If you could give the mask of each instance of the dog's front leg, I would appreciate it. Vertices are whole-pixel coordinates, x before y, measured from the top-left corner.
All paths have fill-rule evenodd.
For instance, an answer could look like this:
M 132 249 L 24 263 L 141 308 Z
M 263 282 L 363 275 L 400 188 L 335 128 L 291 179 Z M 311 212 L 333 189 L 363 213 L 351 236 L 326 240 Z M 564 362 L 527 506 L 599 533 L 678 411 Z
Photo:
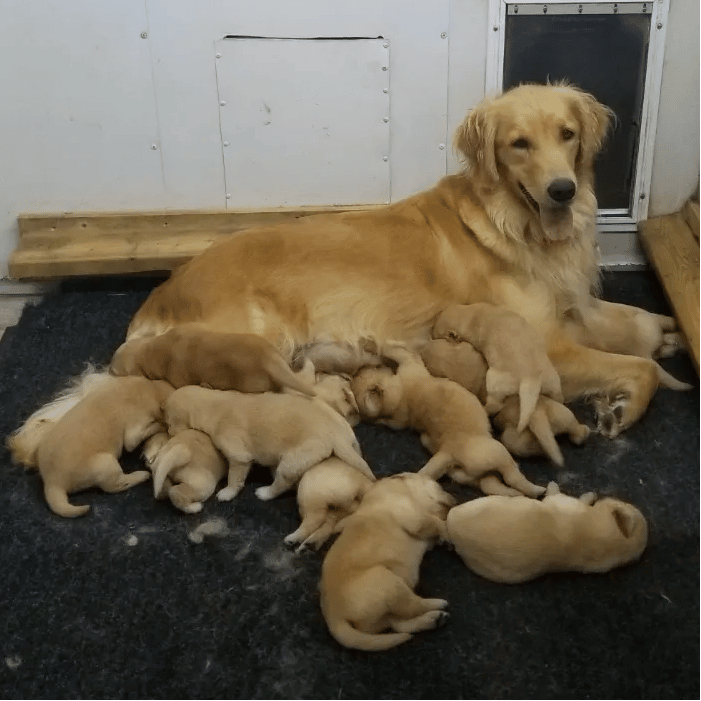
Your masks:
M 217 499 L 220 501 L 230 501 L 240 492 L 243 487 L 251 466 L 251 462 L 239 461 L 229 457 L 229 468 L 227 486 L 217 493 Z

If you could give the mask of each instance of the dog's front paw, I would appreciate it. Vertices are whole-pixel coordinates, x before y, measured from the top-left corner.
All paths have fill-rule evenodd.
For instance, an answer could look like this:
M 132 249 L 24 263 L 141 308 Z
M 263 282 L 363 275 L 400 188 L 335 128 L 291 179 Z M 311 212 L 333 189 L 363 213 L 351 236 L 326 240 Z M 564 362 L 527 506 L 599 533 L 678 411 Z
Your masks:
M 222 489 L 218 492 L 216 496 L 219 501 L 230 501 L 240 492 L 240 487 L 238 488 L 229 486 Z
M 267 501 L 273 499 L 277 494 L 268 486 L 261 486 L 263 487 L 258 487 L 255 491 L 256 496 L 261 500 Z
M 678 332 L 672 332 L 668 333 L 664 333 L 662 337 L 662 341 L 659 347 L 654 352 L 653 357 L 658 358 L 664 358 L 672 356 L 681 350 L 687 350 L 687 346 L 684 338 L 682 334 Z

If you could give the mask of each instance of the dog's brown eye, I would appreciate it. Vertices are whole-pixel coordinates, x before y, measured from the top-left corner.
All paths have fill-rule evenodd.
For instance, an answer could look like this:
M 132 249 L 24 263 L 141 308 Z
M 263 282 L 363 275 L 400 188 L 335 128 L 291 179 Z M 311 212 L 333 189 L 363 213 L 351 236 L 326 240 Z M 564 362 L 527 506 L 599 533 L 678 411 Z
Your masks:
M 525 149 L 529 148 L 530 144 L 528 140 L 524 138 L 518 138 L 511 143 L 511 147 L 518 149 Z
M 567 141 L 572 139 L 575 135 L 573 130 L 566 128 L 562 130 L 562 136 L 563 140 Z

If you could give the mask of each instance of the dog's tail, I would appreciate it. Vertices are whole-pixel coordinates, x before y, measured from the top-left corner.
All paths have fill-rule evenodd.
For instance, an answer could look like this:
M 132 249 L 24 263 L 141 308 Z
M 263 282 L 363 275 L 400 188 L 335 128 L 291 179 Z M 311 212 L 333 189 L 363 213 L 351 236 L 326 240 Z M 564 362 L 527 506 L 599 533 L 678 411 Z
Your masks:
M 668 388 L 677 391 L 683 391 L 692 389 L 693 385 L 678 380 L 666 371 L 657 363 L 656 363 L 659 382 L 662 387 Z
M 406 642 L 412 638 L 411 633 L 396 633 L 374 634 L 366 633 L 355 628 L 346 619 L 336 619 L 327 621 L 330 633 L 340 644 L 346 647 L 366 651 L 379 651 L 386 650 Z
M 77 506 L 72 504 L 68 501 L 67 492 L 63 489 L 55 485 L 49 484 L 44 484 L 44 492 L 47 503 L 53 512 L 63 517 L 70 518 L 81 516 L 88 512 L 90 508 L 88 505 Z
M 265 364 L 265 369 L 276 384 L 284 388 L 290 388 L 310 397 L 316 397 L 316 390 L 308 383 L 295 374 L 283 358 L 276 351 L 268 357 Z
M 549 458 L 561 468 L 564 464 L 564 457 L 556 440 L 546 412 L 542 407 L 537 407 L 533 414 L 528 426 Z
M 368 464 L 362 457 L 345 439 L 337 437 L 334 443 L 334 452 L 338 458 L 360 472 L 374 482 L 376 478 Z
M 531 377 L 527 377 L 520 383 L 519 390 L 519 398 L 520 410 L 517 432 L 520 433 L 527 427 L 534 413 L 541 391 L 541 382 L 539 378 Z
M 160 452 L 156 458 L 152 467 L 154 492 L 155 499 L 160 499 L 162 496 L 163 486 L 166 479 L 172 471 L 188 464 L 192 458 L 191 452 L 187 446 L 181 444 L 177 444 Z
M 36 467 L 36 452 L 41 442 L 58 420 L 64 415 L 84 397 L 98 387 L 110 380 L 110 374 L 105 370 L 97 371 L 94 366 L 88 365 L 85 371 L 60 392 L 48 403 L 34 412 L 21 426 L 8 437 L 7 446 L 11 452 L 14 461 L 28 468 Z

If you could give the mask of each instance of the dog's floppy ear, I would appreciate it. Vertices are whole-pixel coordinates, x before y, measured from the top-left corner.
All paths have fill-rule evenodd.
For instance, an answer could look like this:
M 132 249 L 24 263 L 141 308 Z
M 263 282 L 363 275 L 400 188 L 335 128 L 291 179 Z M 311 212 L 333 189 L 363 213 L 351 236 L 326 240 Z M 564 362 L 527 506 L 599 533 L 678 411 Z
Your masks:
M 624 537 L 630 538 L 635 530 L 636 522 L 635 514 L 629 511 L 629 510 L 617 505 L 612 508 L 611 514 Z
M 365 412 L 370 416 L 376 417 L 381 413 L 384 402 L 384 389 L 380 383 L 376 383 L 369 386 L 367 389 L 364 403 L 365 407 Z
M 495 149 L 496 127 L 496 121 L 491 109 L 491 102 L 483 102 L 471 111 L 456 131 L 454 138 L 454 147 L 465 156 L 473 167 L 482 172 L 486 179 L 494 181 L 498 180 Z
M 601 103 L 592 95 L 583 91 L 570 88 L 574 93 L 575 99 L 573 107 L 581 128 L 580 145 L 577 161 L 587 167 L 591 165 L 596 155 L 601 149 L 610 126 L 615 119 L 614 112 Z

